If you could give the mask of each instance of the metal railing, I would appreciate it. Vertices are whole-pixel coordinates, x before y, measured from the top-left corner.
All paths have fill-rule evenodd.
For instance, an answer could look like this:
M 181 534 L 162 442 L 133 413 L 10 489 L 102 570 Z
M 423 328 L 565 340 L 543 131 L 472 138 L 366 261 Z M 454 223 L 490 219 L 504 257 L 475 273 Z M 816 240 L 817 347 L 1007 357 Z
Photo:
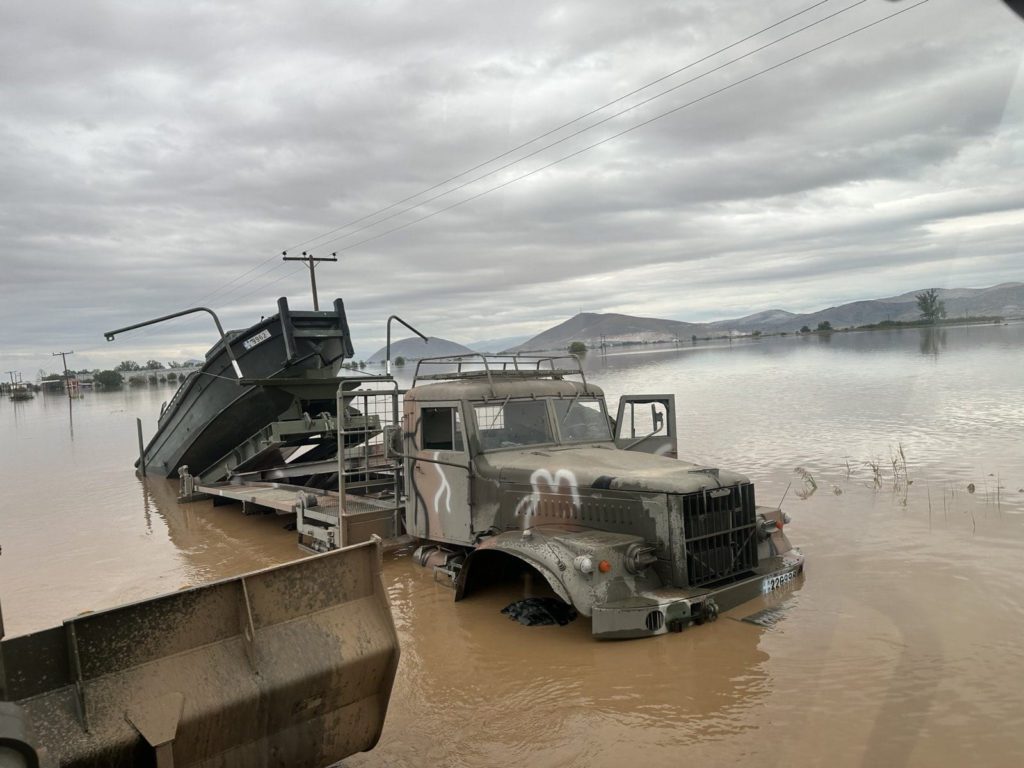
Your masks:
M 491 386 L 495 376 L 530 378 L 562 378 L 566 376 L 580 376 L 586 389 L 587 383 L 580 359 L 574 355 L 539 356 L 514 354 L 510 355 L 489 355 L 481 353 L 468 353 L 460 355 L 425 358 L 417 361 L 412 387 L 422 380 L 439 381 L 472 378 L 486 378 Z M 454 370 L 426 372 L 441 367 L 455 368 Z M 561 367 L 561 361 L 571 361 L 570 367 Z

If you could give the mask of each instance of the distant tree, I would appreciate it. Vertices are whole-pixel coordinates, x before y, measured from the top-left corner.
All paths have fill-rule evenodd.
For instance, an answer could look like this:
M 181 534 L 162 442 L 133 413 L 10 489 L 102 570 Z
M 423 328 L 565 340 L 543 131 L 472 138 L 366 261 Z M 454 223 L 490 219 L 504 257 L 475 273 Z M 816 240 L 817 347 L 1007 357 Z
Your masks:
M 800 329 L 800 333 L 810 333 L 811 331 L 810 327 L 806 325 L 803 325 Z
M 581 341 L 573 341 L 568 347 L 568 351 L 570 354 L 577 355 L 585 354 L 587 351 L 587 347 L 585 343 Z
M 137 362 L 129 360 L 120 362 L 114 370 L 121 372 L 127 372 L 140 370 L 141 366 Z
M 161 362 L 156 360 L 148 360 L 145 365 L 145 368 L 151 370 L 157 370 L 164 369 L 165 365 Z
M 763 331 L 759 330 L 755 330 L 752 332 L 752 336 L 756 338 L 761 336 Z
M 367 361 L 363 360 L 358 363 L 360 369 L 366 369 L 367 365 Z
M 129 386 L 133 387 L 145 385 L 147 381 L 146 377 L 140 375 L 137 375 L 129 377 L 128 382 Z
M 181 367 L 180 363 L 176 361 L 168 361 L 167 363 L 167 367 L 173 369 L 175 369 Z
M 920 314 L 922 320 L 934 323 L 946 317 L 946 310 L 943 301 L 938 298 L 938 291 L 934 287 L 924 292 L 915 296 Z
M 63 379 L 63 374 L 49 374 L 41 377 L 41 381 L 54 381 Z
M 405 358 L 402 356 L 397 356 L 394 361 L 394 365 L 397 367 L 403 367 L 405 364 Z
M 824 321 L 818 323 L 816 330 L 819 332 L 829 332 L 833 330 L 833 329 L 829 321 Z
M 170 371 L 167 375 L 167 380 L 172 382 L 177 380 L 178 376 L 177 375 L 174 371 Z
M 123 383 L 123 378 L 120 372 L 113 370 L 104 370 L 96 373 L 94 377 L 94 381 L 97 386 L 106 389 L 119 389 Z
M 698 338 L 696 334 L 693 334 L 691 337 L 691 341 L 692 343 L 696 343 L 698 340 Z

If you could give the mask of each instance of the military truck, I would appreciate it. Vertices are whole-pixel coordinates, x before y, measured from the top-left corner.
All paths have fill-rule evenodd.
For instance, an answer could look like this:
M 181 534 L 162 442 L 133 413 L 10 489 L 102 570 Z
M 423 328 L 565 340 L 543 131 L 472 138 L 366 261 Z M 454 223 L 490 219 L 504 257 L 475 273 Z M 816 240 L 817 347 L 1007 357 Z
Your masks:
M 557 596 L 591 619 L 595 638 L 629 638 L 658 635 L 715 619 L 719 612 L 780 588 L 803 572 L 804 557 L 786 538 L 784 526 L 790 521 L 780 508 L 756 506 L 754 485 L 742 474 L 678 459 L 675 407 L 673 395 L 622 396 L 615 419 L 610 418 L 602 389 L 588 382 L 577 357 L 468 356 L 425 359 L 418 363 L 412 387 L 405 393 L 400 437 L 405 483 L 405 531 L 425 543 L 416 550 L 416 560 L 450 577 L 458 600 L 495 574 L 520 564 L 538 571 Z

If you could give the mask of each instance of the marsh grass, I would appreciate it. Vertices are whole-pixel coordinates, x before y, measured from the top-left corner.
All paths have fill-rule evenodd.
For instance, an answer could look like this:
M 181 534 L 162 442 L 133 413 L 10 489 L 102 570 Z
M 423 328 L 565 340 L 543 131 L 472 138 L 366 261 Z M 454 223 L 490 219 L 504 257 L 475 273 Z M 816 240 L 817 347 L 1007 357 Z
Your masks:
M 883 480 L 880 461 L 877 459 L 864 461 L 864 465 L 870 469 L 872 473 L 872 484 L 875 489 L 881 489 L 883 484 Z
M 800 479 L 796 495 L 803 500 L 810 499 L 820 486 L 831 490 L 833 495 L 840 496 L 850 490 L 849 483 L 862 484 L 876 492 L 883 490 L 890 491 L 896 504 L 905 509 L 919 512 L 922 519 L 926 513 L 929 531 L 933 531 L 941 502 L 943 527 L 949 528 L 950 512 L 954 512 L 953 521 L 970 519 L 972 535 L 976 535 L 979 516 L 983 522 L 994 512 L 1002 519 L 1005 501 L 1009 514 L 1024 513 L 1024 508 L 1017 494 L 1024 494 L 1024 486 L 1013 493 L 1019 481 L 1015 479 L 1008 496 L 1000 473 L 977 472 L 978 479 L 972 482 L 929 479 L 927 469 L 921 477 L 911 478 L 909 470 L 910 461 L 907 449 L 901 441 L 890 445 L 887 458 L 874 457 L 862 461 L 853 456 L 841 456 L 832 471 L 825 470 L 818 472 L 816 477 L 804 466 L 795 467 L 794 472 Z M 912 494 L 912 485 L 923 478 L 917 486 L 924 485 L 924 494 Z M 933 485 L 938 497 L 932 492 Z

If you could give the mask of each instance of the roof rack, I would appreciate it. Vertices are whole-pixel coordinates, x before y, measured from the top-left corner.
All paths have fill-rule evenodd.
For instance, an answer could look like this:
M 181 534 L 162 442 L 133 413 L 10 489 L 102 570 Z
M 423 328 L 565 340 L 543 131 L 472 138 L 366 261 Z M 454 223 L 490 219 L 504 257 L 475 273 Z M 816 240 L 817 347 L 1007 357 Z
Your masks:
M 421 359 L 417 363 L 412 386 L 416 386 L 419 381 L 435 381 L 477 379 L 486 378 L 493 388 L 494 378 L 551 379 L 561 379 L 567 376 L 580 376 L 585 389 L 589 388 L 579 359 L 576 355 L 540 356 L 514 354 L 508 355 L 487 355 L 480 353 L 465 354 Z M 450 370 L 437 371 L 440 366 Z

